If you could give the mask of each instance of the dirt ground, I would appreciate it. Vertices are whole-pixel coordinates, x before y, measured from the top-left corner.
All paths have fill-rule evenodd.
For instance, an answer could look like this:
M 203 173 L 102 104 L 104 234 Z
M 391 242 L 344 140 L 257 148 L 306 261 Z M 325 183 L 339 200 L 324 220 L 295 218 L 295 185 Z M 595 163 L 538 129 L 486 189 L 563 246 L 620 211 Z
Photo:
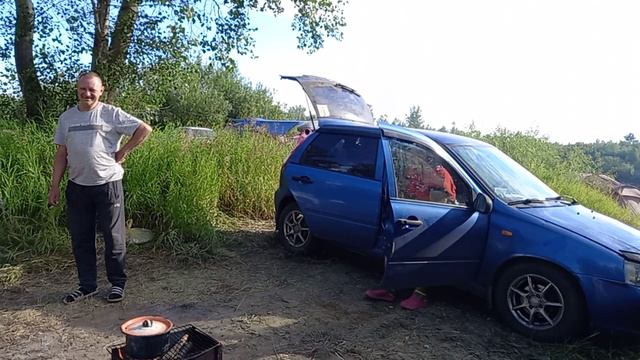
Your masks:
M 481 300 L 452 289 L 429 289 L 429 307 L 413 312 L 407 311 L 394 304 L 368 301 L 364 297 L 365 288 L 375 286 L 380 278 L 380 267 L 355 256 L 334 251 L 318 258 L 287 256 L 276 241 L 270 224 L 266 223 L 258 229 L 234 234 L 238 244 L 211 260 L 201 263 L 178 262 L 167 256 L 153 255 L 141 248 L 131 252 L 128 261 L 130 279 L 125 300 L 118 304 L 108 304 L 104 299 L 108 288 L 103 265 L 99 267 L 101 292 L 99 296 L 71 305 L 63 305 L 60 300 L 64 292 L 74 288 L 76 279 L 72 261 L 50 270 L 26 273 L 18 284 L 2 287 L 0 294 L 0 359 L 106 359 L 110 357 L 105 347 L 125 340 L 118 327 L 126 320 L 141 315 L 161 315 L 173 321 L 176 326 L 191 324 L 222 342 L 223 359 L 542 359 L 591 358 L 574 354 L 588 344 L 543 345 L 517 335 L 494 319 Z

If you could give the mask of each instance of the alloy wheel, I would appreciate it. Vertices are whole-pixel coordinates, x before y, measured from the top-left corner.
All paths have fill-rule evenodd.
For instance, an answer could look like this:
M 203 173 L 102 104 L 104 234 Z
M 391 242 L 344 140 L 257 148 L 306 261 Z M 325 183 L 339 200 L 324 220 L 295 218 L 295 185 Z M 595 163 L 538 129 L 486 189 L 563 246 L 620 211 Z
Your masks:
M 546 278 L 542 276 L 534 274 L 526 274 L 518 277 L 510 284 L 507 293 L 507 303 L 512 314 L 522 325 L 533 330 L 543 330 L 552 328 L 558 324 L 562 319 L 565 309 L 565 302 L 561 292 L 555 284 Z
M 299 210 L 293 210 L 287 214 L 283 224 L 283 230 L 284 236 L 289 245 L 295 248 L 299 248 L 305 246 L 309 240 L 310 231 L 305 221 L 304 216 Z

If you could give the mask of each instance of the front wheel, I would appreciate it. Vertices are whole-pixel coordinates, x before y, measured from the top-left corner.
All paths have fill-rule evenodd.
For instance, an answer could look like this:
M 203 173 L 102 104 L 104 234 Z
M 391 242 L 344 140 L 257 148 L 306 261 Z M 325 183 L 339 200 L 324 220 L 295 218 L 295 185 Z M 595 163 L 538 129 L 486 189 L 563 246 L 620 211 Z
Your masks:
M 540 341 L 559 341 L 568 339 L 573 337 L 583 330 L 587 322 L 586 307 L 580 289 L 573 279 L 565 272 L 550 265 L 541 263 L 521 263 L 508 268 L 499 278 L 495 285 L 494 299 L 497 312 L 500 318 L 515 330 Z
M 296 203 L 289 203 L 282 211 L 279 220 L 279 224 L 278 236 L 287 251 L 294 254 L 301 254 L 306 255 L 311 253 L 317 248 L 317 241 L 312 235 L 306 222 L 303 214 Z

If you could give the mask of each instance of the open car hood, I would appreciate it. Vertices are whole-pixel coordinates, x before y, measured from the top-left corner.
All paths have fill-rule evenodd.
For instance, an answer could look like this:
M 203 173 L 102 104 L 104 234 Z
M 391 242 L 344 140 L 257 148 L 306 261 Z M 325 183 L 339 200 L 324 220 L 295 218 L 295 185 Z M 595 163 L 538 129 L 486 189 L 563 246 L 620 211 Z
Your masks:
M 320 77 L 307 75 L 300 76 L 281 76 L 281 79 L 285 79 L 297 81 L 301 85 L 311 102 L 319 124 L 323 120 L 334 119 L 369 124 L 374 124 L 375 122 L 369 107 L 361 96 L 354 90 L 337 82 Z

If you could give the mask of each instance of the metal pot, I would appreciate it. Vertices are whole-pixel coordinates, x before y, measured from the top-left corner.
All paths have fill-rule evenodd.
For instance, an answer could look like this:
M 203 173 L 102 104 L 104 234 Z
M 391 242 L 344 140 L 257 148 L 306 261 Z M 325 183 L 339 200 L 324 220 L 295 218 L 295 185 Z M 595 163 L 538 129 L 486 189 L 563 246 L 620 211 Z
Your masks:
M 170 343 L 169 333 L 174 324 L 169 320 L 159 316 L 141 316 L 129 320 L 121 325 L 121 331 L 126 335 L 125 351 L 128 357 L 136 359 L 149 359 L 157 357 L 163 354 L 168 350 Z

